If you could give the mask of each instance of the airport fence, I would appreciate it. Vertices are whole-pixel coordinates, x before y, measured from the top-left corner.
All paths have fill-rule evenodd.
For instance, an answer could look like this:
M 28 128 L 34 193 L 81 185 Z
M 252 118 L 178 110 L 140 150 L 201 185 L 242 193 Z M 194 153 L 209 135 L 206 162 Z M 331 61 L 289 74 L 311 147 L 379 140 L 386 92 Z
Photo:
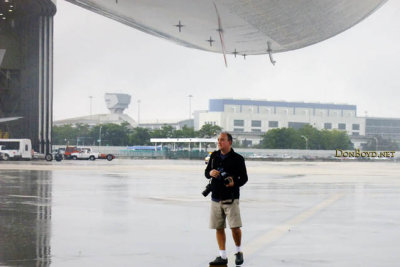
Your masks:
M 120 151 L 119 152 L 119 157 L 130 158 L 140 158 L 163 159 L 204 159 L 208 154 L 207 152 L 201 151 L 170 151 L 166 150 L 160 151 L 144 151 L 126 150 L 122 150 Z
M 387 159 L 383 158 L 379 159 L 358 158 L 335 158 L 336 152 L 335 150 L 307 150 L 285 149 L 269 149 L 235 148 L 235 151 L 243 156 L 247 160 L 269 160 L 273 161 L 290 160 L 338 160 L 392 160 L 400 162 L 400 151 L 397 151 L 392 159 Z M 208 151 L 194 149 L 190 151 L 186 150 L 172 151 L 167 149 L 161 150 L 137 150 L 127 149 L 127 147 L 117 146 L 92 146 L 93 151 L 108 154 L 113 154 L 118 158 L 145 159 L 197 159 L 202 160 L 207 156 L 209 151 L 213 151 L 215 149 L 208 149 Z M 56 149 L 64 146 L 53 145 L 53 149 Z

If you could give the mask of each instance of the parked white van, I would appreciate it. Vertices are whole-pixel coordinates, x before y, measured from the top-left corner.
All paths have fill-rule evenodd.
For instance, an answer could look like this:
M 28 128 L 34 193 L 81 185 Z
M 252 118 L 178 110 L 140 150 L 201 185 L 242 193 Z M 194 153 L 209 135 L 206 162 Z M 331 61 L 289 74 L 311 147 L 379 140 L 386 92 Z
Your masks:
M 16 159 L 32 159 L 32 149 L 31 140 L 29 139 L 0 139 L 0 153 L 1 155 L 3 160 Z

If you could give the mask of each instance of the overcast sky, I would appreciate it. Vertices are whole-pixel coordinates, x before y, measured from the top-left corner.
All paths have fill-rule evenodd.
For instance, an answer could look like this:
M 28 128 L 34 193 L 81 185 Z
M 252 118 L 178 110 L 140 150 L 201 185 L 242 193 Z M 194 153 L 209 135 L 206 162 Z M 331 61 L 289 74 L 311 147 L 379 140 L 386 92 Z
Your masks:
M 140 112 L 140 121 L 170 121 L 187 119 L 189 115 L 189 94 L 193 95 L 192 102 L 192 110 L 207 110 L 209 98 L 239 98 L 351 104 L 357 105 L 358 116 L 364 116 L 367 110 L 368 116 L 387 117 L 400 117 L 400 1 L 391 0 L 365 20 L 345 32 L 325 41 L 302 49 L 275 55 L 276 65 L 272 66 L 266 56 L 238 57 L 228 56 L 229 67 L 225 68 L 222 55 L 190 49 L 144 33 L 61 0 L 56 2 L 58 10 L 55 17 L 54 40 L 54 120 L 86 115 L 90 113 L 89 96 L 93 96 L 93 113 L 108 113 L 103 96 L 106 92 L 127 93 L 132 95 L 132 102 L 126 113 L 137 121 L 137 100 L 141 99 Z

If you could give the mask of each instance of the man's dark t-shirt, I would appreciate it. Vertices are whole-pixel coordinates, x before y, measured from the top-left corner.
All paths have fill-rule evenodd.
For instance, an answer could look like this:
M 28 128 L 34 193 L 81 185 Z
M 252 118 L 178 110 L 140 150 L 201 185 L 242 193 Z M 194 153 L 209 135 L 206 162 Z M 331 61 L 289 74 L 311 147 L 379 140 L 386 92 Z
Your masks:
M 232 148 L 229 153 L 223 155 L 220 150 L 215 151 L 211 154 L 210 159 L 207 166 L 205 170 L 205 174 L 206 178 L 211 179 L 212 196 L 211 194 L 212 200 L 216 201 L 232 199 L 239 199 L 240 195 L 239 187 L 243 186 L 248 180 L 248 178 L 244 159 L 241 155 L 237 154 Z M 223 182 L 221 178 L 215 179 L 210 176 L 210 171 L 214 169 L 218 170 L 222 168 L 226 172 L 233 178 L 234 183 L 234 187 L 226 187 Z

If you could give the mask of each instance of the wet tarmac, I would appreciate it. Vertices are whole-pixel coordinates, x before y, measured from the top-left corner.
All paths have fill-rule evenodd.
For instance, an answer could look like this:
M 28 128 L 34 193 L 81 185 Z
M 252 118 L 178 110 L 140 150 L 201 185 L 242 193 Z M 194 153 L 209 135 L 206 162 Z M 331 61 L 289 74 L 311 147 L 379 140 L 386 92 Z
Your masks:
M 218 253 L 214 230 L 208 229 L 209 209 L 209 198 L 205 198 L 200 194 L 207 182 L 203 175 L 204 161 L 151 160 L 116 160 L 111 162 L 97 161 L 29 162 L 0 162 L 0 266 L 144 266 L 205 267 Z M 241 208 L 243 224 L 243 234 L 244 266 L 398 266 L 400 261 L 400 164 L 391 162 L 248 162 L 249 183 L 241 189 Z M 234 245 L 231 236 L 227 234 L 227 249 L 230 256 L 228 266 L 234 266 Z

